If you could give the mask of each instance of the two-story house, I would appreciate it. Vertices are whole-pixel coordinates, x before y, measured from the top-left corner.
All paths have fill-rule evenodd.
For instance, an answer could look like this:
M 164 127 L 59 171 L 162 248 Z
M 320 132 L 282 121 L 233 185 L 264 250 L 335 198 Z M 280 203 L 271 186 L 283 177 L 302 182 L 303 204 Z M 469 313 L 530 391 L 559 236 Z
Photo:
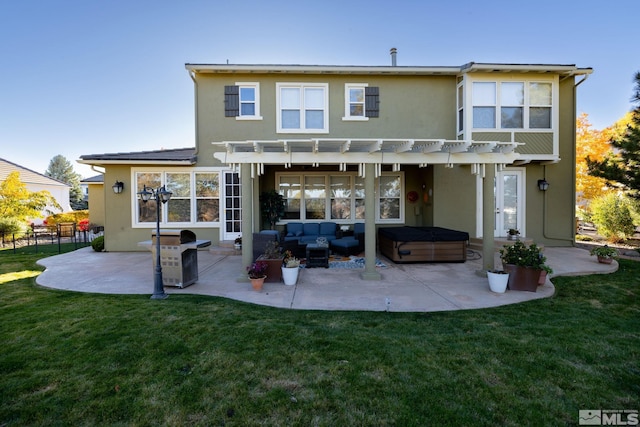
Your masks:
M 570 246 L 575 238 L 575 146 L 576 90 L 593 70 L 572 65 L 490 64 L 471 63 L 452 67 L 186 64 L 186 68 L 195 86 L 196 149 L 90 155 L 82 156 L 80 162 L 105 167 L 105 183 L 122 182 L 125 190 L 118 194 L 105 190 L 105 247 L 111 251 L 138 250 L 137 241 L 148 239 L 155 222 L 154 202 L 143 204 L 137 194 L 145 185 L 154 188 L 165 185 L 174 195 L 161 209 L 161 226 L 168 228 L 190 228 L 201 238 L 218 242 L 267 228 L 260 215 L 259 193 L 274 189 L 284 196 L 287 209 L 279 227 L 290 221 L 331 221 L 348 226 L 363 221 L 367 236 L 375 237 L 377 227 L 392 225 L 434 225 L 468 232 L 472 237 L 483 238 L 485 256 L 493 252 L 494 236 L 504 236 L 511 227 L 537 242 L 552 246 Z M 366 257 L 375 257 L 375 238 L 366 238 Z M 250 243 L 245 239 L 243 261 L 251 261 Z

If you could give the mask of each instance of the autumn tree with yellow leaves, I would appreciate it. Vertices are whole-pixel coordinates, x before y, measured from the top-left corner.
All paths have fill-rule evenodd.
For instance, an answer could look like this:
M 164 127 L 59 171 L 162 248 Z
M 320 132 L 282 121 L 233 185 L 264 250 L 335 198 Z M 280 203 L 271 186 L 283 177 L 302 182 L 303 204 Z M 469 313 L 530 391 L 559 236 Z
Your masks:
M 28 190 L 25 184 L 21 181 L 19 172 L 14 172 L 10 173 L 4 181 L 0 182 L 0 232 L 10 233 L 19 232 L 26 224 L 27 220 L 34 218 L 39 218 L 43 217 L 42 211 L 49 207 L 62 209 L 50 192 L 45 190 L 34 192 Z

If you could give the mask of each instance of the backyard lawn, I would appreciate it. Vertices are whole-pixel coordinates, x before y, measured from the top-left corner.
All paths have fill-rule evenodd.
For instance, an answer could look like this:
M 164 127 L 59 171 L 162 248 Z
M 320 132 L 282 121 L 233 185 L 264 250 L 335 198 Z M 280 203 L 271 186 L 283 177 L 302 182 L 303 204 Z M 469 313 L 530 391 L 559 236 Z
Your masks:
M 35 277 L 41 269 L 34 261 L 50 254 L 15 254 L 0 250 L 0 426 L 75 425 L 268 426 L 379 426 L 578 425 L 579 410 L 598 409 L 640 410 L 640 262 L 622 260 L 616 274 L 553 279 L 558 292 L 553 298 L 490 309 L 431 313 L 297 311 L 258 306 L 214 297 L 179 295 L 158 302 L 145 296 L 114 296 L 48 290 L 35 285 Z

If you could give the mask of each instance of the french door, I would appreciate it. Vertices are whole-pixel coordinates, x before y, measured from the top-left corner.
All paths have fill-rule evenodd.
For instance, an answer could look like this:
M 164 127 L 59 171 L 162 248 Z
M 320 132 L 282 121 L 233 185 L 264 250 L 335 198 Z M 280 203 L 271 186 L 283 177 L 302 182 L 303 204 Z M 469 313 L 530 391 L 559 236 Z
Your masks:
M 516 229 L 520 231 L 521 235 L 525 234 L 524 225 L 524 204 L 525 200 L 524 189 L 524 170 L 506 169 L 496 173 L 495 188 L 495 225 L 494 236 L 499 237 L 503 237 L 507 235 L 509 229 Z
M 228 171 L 223 173 L 224 180 L 223 187 L 223 206 L 222 213 L 223 223 L 221 240 L 233 240 L 241 235 L 242 231 L 241 227 L 242 223 L 241 206 L 241 185 L 239 175 L 237 172 Z

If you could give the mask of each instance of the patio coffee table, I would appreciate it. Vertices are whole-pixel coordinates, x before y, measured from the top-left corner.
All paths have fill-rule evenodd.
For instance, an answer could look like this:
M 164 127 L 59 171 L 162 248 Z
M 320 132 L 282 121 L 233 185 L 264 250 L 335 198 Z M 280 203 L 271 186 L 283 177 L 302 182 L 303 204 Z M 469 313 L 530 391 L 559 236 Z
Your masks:
M 329 247 L 311 243 L 306 246 L 306 268 L 320 267 L 329 268 L 329 263 L 328 261 L 329 257 Z

